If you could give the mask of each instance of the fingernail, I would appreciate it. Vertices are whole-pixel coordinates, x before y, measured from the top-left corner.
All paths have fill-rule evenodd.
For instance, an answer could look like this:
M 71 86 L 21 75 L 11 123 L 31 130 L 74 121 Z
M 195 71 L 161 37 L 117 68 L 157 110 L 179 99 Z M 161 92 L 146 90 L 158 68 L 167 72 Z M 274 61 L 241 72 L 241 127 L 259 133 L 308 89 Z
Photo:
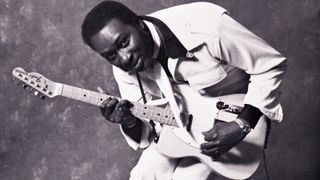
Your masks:
M 217 133 L 215 133 L 211 136 L 214 138 L 216 138 L 217 137 Z

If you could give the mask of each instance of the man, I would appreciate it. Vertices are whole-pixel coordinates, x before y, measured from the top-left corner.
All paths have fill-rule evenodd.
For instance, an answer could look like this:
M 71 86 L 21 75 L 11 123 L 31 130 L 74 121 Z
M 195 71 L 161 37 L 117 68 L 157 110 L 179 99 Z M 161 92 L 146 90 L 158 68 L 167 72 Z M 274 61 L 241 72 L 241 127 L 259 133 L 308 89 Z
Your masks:
M 168 77 L 172 85 L 178 83 L 187 85 L 204 96 L 217 96 L 234 93 L 246 93 L 244 101 L 244 107 L 238 116 L 234 121 L 216 123 L 214 127 L 208 123 L 208 131 L 203 133 L 206 142 L 201 144 L 201 153 L 217 159 L 244 139 L 251 129 L 255 127 L 261 116 L 276 121 L 282 121 L 282 110 L 279 101 L 279 88 L 286 69 L 286 59 L 278 52 L 230 17 L 225 9 L 210 3 L 200 2 L 182 5 L 158 11 L 147 16 L 138 16 L 121 3 L 112 1 L 103 1 L 91 10 L 86 17 L 82 26 L 82 35 L 86 44 L 112 64 L 115 78 L 118 84 L 122 98 L 135 102 L 149 101 L 167 96 L 167 87 L 162 86 L 157 79 Z M 137 164 L 130 174 L 132 179 L 207 179 L 212 178 L 211 170 L 205 165 L 191 158 L 173 159 L 159 153 L 156 148 L 157 144 L 154 140 L 161 136 L 162 125 L 151 123 L 133 116 L 130 110 L 132 104 L 126 100 L 119 101 L 111 98 L 103 102 L 102 114 L 109 121 L 120 124 L 121 130 L 130 146 L 134 148 L 146 148 Z M 163 74 L 155 73 L 162 70 L 167 72 Z

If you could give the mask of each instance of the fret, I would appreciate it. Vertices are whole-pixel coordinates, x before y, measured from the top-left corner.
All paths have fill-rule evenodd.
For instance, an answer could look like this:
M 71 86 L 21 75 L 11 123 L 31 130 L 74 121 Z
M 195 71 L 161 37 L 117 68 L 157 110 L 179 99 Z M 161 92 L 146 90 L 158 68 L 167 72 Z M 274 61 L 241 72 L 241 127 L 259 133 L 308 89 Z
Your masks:
M 87 90 L 81 89 L 81 93 L 80 96 L 83 100 L 85 102 L 90 103 L 89 98 L 90 100 L 90 92 Z
M 139 103 L 133 103 L 134 106 L 130 109 L 133 115 L 139 118 L 144 118 L 156 121 L 157 122 L 171 126 L 176 126 L 177 128 L 177 124 L 175 120 L 174 121 L 174 116 L 170 109 L 164 109 L 159 107 L 147 105 Z M 109 97 L 114 97 L 109 95 L 108 95 L 88 90 L 63 84 L 62 85 L 62 91 L 61 95 L 69 98 L 92 104 L 97 106 L 101 106 L 103 101 Z M 122 98 L 118 98 L 119 101 Z
M 107 98 L 107 95 L 84 89 L 67 85 L 63 85 L 62 90 L 62 96 L 63 96 L 77 100 L 95 105 L 101 106 L 102 102 Z
M 89 101 L 90 104 L 97 105 L 98 103 L 98 94 L 97 94 L 94 92 L 90 92 Z
M 97 103 L 96 105 L 101 106 L 104 100 L 105 100 L 109 97 L 105 94 L 99 93 L 96 94 L 98 94 L 98 98 Z

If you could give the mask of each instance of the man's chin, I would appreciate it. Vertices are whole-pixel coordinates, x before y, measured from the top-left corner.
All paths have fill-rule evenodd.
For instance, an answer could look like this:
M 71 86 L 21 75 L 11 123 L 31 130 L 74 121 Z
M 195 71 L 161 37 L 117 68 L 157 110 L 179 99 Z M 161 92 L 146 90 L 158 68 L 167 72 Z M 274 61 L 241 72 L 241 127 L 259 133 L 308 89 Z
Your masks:
M 129 73 L 129 74 L 133 74 L 138 72 L 142 72 L 145 70 L 141 68 L 139 69 L 122 69 L 121 67 L 122 70 Z
M 130 73 L 131 72 L 136 72 L 132 70 L 134 69 L 129 68 L 119 67 L 117 68 L 120 68 L 122 71 Z
M 141 68 L 139 69 L 133 69 L 125 72 L 134 73 L 143 72 L 145 70 Z

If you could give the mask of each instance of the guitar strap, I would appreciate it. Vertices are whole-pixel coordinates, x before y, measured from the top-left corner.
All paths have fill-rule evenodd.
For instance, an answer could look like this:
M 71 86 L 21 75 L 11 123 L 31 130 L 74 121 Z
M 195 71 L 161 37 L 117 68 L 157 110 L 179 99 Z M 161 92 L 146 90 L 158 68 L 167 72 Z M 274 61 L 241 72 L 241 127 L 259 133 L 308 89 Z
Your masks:
M 144 104 L 148 103 L 147 102 L 146 95 L 145 97 L 144 91 L 140 77 L 138 72 L 136 72 L 137 79 L 138 81 L 139 87 L 143 100 Z
M 136 76 L 138 81 L 139 87 L 142 97 L 144 104 L 148 103 L 147 102 L 146 95 L 145 97 L 143 86 L 138 72 L 136 72 Z M 150 120 L 149 123 L 152 127 L 152 133 L 155 135 L 154 142 L 157 143 L 159 139 L 159 135 L 158 137 L 156 129 L 155 126 L 157 125 L 153 122 L 155 121 Z
M 168 100 L 171 108 L 175 117 L 179 128 L 183 128 L 183 124 L 180 118 L 180 114 L 177 113 L 181 111 L 180 110 L 179 107 L 174 97 L 174 94 L 171 85 L 170 81 L 165 71 L 159 63 L 157 63 L 154 67 L 154 69 L 156 73 L 154 74 L 155 80 L 159 87 L 161 91 L 165 96 Z M 140 90 L 144 102 L 146 105 L 147 101 L 144 92 L 143 86 L 139 75 L 137 72 L 136 74 Z
M 195 147 L 199 147 L 199 144 L 197 144 L 184 126 L 180 116 L 180 109 L 175 99 L 171 83 L 168 76 L 163 68 L 160 64 L 161 63 L 156 63 L 153 68 L 153 71 L 151 75 L 153 79 L 157 84 L 163 94 L 168 101 L 171 109 L 173 113 L 177 124 L 179 128 L 172 128 L 173 132 L 179 137 L 190 144 L 191 145 Z M 140 81 L 141 85 L 138 85 L 142 87 L 142 83 Z M 145 92 L 142 89 L 141 92 Z

